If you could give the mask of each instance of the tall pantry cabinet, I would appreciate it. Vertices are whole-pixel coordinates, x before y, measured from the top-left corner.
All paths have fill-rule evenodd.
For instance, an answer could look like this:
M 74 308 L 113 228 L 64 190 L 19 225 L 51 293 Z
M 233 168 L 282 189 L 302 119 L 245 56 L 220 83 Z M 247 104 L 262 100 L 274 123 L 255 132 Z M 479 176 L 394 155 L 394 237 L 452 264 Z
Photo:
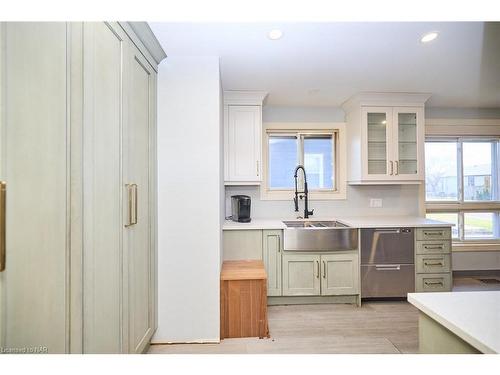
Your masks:
M 94 23 L 2 23 L 0 27 L 0 98 L 1 102 L 0 133 L 0 180 L 5 182 L 6 194 L 0 201 L 0 211 L 4 208 L 5 218 L 0 225 L 5 227 L 5 236 L 0 236 L 5 256 L 0 255 L 0 290 L 0 347 L 13 351 L 46 351 L 53 353 L 133 353 L 144 351 L 156 327 L 156 67 L 165 55 L 146 23 Z

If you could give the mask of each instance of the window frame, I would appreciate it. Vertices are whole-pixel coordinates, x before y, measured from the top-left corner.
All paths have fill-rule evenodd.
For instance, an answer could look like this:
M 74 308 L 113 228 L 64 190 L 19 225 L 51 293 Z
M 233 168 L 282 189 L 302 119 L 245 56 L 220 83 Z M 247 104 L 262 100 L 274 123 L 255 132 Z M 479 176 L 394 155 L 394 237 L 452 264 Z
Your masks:
M 302 165 L 304 161 L 304 139 L 308 137 L 323 136 L 332 136 L 332 157 L 333 161 L 332 166 L 333 188 L 309 189 L 309 200 L 333 200 L 346 199 L 346 146 L 345 123 L 264 123 L 263 140 L 263 177 L 260 191 L 262 200 L 292 200 L 294 196 L 294 188 L 289 189 L 269 188 L 269 138 L 273 136 L 285 136 L 296 137 L 298 161 Z M 302 184 L 302 176 L 299 174 L 299 184 Z
M 493 213 L 498 215 L 500 211 L 500 161 L 498 160 L 500 156 L 500 137 L 492 136 L 438 136 L 430 135 L 425 138 L 425 143 L 432 142 L 457 142 L 457 201 L 427 201 L 427 196 L 425 188 L 426 185 L 424 180 L 424 191 L 425 209 L 426 213 L 456 213 L 458 216 L 458 238 L 453 238 L 454 245 L 461 245 L 465 248 L 469 245 L 486 245 L 491 244 L 498 245 L 500 242 L 500 235 L 496 238 L 465 238 L 465 213 L 475 212 L 480 213 Z M 470 201 L 464 200 L 464 186 L 463 149 L 464 142 L 496 142 L 495 149 L 497 157 L 492 159 L 492 178 L 492 194 L 495 194 L 495 200 L 483 201 Z M 498 229 L 494 229 L 494 233 L 499 233 Z

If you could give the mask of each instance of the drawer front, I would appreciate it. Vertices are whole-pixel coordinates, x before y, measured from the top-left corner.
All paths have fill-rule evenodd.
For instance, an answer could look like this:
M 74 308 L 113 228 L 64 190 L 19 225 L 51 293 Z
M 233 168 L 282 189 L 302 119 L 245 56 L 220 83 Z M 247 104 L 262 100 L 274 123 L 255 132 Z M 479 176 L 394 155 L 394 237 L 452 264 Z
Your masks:
M 427 255 L 416 255 L 416 273 L 439 273 L 450 272 L 451 268 L 450 261 L 450 255 L 448 254 L 438 255 L 440 254 L 431 254 Z
M 417 228 L 416 232 L 417 234 L 417 240 L 451 240 L 451 227 L 437 227 L 435 228 Z
M 416 274 L 416 292 L 446 292 L 451 291 L 451 284 L 452 286 L 451 277 L 451 273 L 445 274 Z
M 445 254 L 450 253 L 451 249 L 451 241 L 416 241 L 416 254 Z

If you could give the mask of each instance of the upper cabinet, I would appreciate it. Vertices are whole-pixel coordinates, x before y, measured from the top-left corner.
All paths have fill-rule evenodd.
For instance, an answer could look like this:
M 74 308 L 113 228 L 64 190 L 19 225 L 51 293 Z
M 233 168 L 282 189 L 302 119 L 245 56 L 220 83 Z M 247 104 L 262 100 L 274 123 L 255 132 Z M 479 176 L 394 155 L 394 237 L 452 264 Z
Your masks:
M 268 93 L 257 91 L 224 91 L 224 166 L 225 176 L 224 180 L 226 185 L 259 185 L 262 179 L 262 102 Z
M 348 178 L 349 184 L 395 184 L 420 183 L 424 178 L 424 104 L 430 95 L 426 94 L 392 93 L 364 93 L 355 96 L 344 103 L 343 107 L 346 112 L 348 143 Z

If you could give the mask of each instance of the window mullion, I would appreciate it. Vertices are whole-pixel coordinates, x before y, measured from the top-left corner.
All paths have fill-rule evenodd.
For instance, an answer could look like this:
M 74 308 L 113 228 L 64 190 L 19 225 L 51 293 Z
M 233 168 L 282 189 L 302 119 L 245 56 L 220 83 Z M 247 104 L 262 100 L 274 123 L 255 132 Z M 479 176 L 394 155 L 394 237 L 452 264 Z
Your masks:
M 457 169 L 458 199 L 459 203 L 462 204 L 464 203 L 464 187 L 463 154 L 463 141 L 460 137 L 457 141 Z

